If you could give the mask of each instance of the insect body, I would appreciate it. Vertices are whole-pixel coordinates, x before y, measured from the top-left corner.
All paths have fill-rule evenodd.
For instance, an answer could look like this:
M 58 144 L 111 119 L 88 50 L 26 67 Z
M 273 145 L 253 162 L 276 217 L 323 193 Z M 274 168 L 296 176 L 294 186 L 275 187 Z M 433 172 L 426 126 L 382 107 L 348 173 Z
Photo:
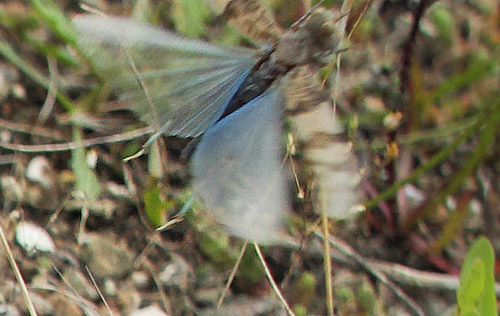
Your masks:
M 281 118 L 286 104 L 283 87 L 289 79 L 300 74 L 300 68 L 322 63 L 322 58 L 331 53 L 335 45 L 330 37 L 317 37 L 323 26 L 315 19 L 299 28 L 285 32 L 272 49 L 258 50 L 234 47 L 224 47 L 184 38 L 169 32 L 128 19 L 80 15 L 73 20 L 80 34 L 80 44 L 92 58 L 96 66 L 122 98 L 129 102 L 142 119 L 156 127 L 157 131 L 150 142 L 162 134 L 183 137 L 197 137 L 204 133 L 191 161 L 194 192 L 218 221 L 226 226 L 232 234 L 259 242 L 274 242 L 278 237 L 284 212 L 287 208 L 286 185 L 282 170 L 280 135 Z M 300 112 L 300 106 L 295 106 L 291 111 Z M 143 86 L 137 84 L 138 78 Z

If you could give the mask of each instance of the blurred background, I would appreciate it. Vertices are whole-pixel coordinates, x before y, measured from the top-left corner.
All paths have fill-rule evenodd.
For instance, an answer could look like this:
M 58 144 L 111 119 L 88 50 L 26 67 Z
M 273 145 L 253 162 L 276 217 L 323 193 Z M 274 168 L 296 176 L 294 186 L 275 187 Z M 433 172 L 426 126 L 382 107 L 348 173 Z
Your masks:
M 227 22 L 222 15 L 228 1 L 179 0 L 175 1 L 123 1 L 5 0 L 0 3 L 0 179 L 1 226 L 23 276 L 39 315 L 228 315 L 284 315 L 285 311 L 272 291 L 253 248 L 247 248 L 222 308 L 215 309 L 219 296 L 240 253 L 243 241 L 233 238 L 205 215 L 201 204 L 192 201 L 187 163 L 182 154 L 187 141 L 173 138 L 162 139 L 145 155 L 127 162 L 122 159 L 139 152 L 151 131 L 116 97 L 75 43 L 78 35 L 71 24 L 71 16 L 85 12 L 132 17 L 189 37 L 221 44 L 260 48 L 267 40 L 250 37 L 237 28 L 238 16 Z M 500 167 L 497 143 L 500 114 L 498 71 L 500 31 L 499 8 L 496 0 L 452 1 L 361 0 L 357 1 L 325 1 L 321 8 L 332 11 L 332 24 L 346 27 L 341 51 L 319 72 L 329 96 L 335 100 L 336 117 L 341 124 L 339 139 L 352 143 L 363 180 L 357 189 L 365 211 L 353 218 L 330 222 L 335 304 L 339 315 L 456 315 L 458 282 L 466 252 L 479 236 L 486 236 L 497 254 L 500 248 L 498 203 Z M 291 244 L 264 247 L 265 259 L 296 315 L 326 315 L 323 258 L 318 213 L 312 208 L 309 183 L 302 183 L 292 199 L 294 208 L 287 223 Z M 7 315 L 22 315 L 30 313 L 6 255 L 0 257 L 0 308 Z M 311 9 L 313 2 L 273 0 L 261 3 L 283 30 Z M 486 246 L 486 260 L 482 271 L 498 273 L 497 265 Z M 92 142 L 93 146 L 76 146 L 83 140 Z M 158 233 L 154 228 L 167 224 L 168 228 Z M 290 153 L 296 160 L 300 164 L 300 153 Z M 175 217 L 182 208 L 187 212 L 181 217 Z

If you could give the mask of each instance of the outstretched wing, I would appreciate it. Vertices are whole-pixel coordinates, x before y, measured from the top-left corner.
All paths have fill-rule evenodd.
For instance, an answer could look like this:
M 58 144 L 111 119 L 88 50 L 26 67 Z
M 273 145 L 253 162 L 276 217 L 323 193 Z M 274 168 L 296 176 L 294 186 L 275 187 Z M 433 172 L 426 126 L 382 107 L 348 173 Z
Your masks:
M 89 15 L 78 15 L 72 20 L 79 33 L 79 44 L 91 58 L 99 72 L 106 78 L 122 100 L 130 101 L 132 109 L 137 112 L 144 121 L 158 127 L 157 136 L 162 133 L 184 137 L 194 137 L 199 135 L 216 122 L 222 114 L 228 103 L 257 61 L 257 50 L 232 47 L 223 47 L 181 37 L 161 29 L 134 21 L 130 19 Z
M 360 185 L 361 177 L 356 156 L 353 152 L 351 143 L 341 141 L 338 135 L 341 131 L 340 123 L 336 117 L 332 105 L 323 91 L 320 76 L 314 68 L 305 65 L 296 68 L 289 73 L 286 79 L 286 85 L 284 89 L 286 93 L 286 110 L 291 115 L 299 150 L 304 163 L 300 169 L 313 176 L 313 201 L 315 209 L 319 212 L 324 211 L 332 218 L 343 219 L 350 217 L 363 209 L 359 206 L 360 194 Z
M 280 229 L 283 211 L 286 207 L 286 189 L 280 157 L 281 152 L 280 139 L 282 114 L 284 101 L 281 90 L 276 87 L 271 87 L 266 92 L 223 119 L 205 133 L 192 158 L 193 191 L 217 221 L 225 225 L 232 234 L 261 243 L 277 241 Z

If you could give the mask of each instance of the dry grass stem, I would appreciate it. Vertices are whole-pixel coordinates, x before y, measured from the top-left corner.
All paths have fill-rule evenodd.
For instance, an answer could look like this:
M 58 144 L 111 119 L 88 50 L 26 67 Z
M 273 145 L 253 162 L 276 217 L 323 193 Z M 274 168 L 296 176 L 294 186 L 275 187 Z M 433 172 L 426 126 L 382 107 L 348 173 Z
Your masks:
M 295 314 L 290 307 L 288 303 L 281 292 L 281 291 L 275 281 L 267 264 L 259 246 L 254 242 L 253 244 L 256 252 L 262 265 L 264 269 L 271 286 L 286 310 L 290 316 L 296 316 Z
M 218 310 L 222 306 L 224 299 L 227 294 L 241 263 L 246 250 L 248 245 L 248 238 L 244 243 L 242 247 L 236 262 L 230 274 L 223 290 L 217 303 L 216 307 Z
M 4 232 L 2 225 L 0 223 L 0 238 L 4 247 L 6 251 L 8 260 L 15 275 L 17 281 L 21 289 L 21 292 L 28 311 L 31 316 L 36 316 L 37 314 L 32 301 L 29 294 L 27 287 L 23 278 L 21 274 L 18 266 L 13 255 Z

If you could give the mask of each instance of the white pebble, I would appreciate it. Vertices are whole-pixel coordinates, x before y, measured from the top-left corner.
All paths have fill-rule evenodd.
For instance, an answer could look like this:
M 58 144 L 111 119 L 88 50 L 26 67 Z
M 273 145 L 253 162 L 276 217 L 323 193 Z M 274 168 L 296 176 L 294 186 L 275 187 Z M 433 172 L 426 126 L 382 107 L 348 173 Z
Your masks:
M 26 222 L 22 222 L 17 225 L 15 232 L 15 237 L 17 242 L 29 255 L 33 255 L 37 251 L 50 253 L 55 251 L 55 245 L 50 235 L 42 228 L 32 223 Z

